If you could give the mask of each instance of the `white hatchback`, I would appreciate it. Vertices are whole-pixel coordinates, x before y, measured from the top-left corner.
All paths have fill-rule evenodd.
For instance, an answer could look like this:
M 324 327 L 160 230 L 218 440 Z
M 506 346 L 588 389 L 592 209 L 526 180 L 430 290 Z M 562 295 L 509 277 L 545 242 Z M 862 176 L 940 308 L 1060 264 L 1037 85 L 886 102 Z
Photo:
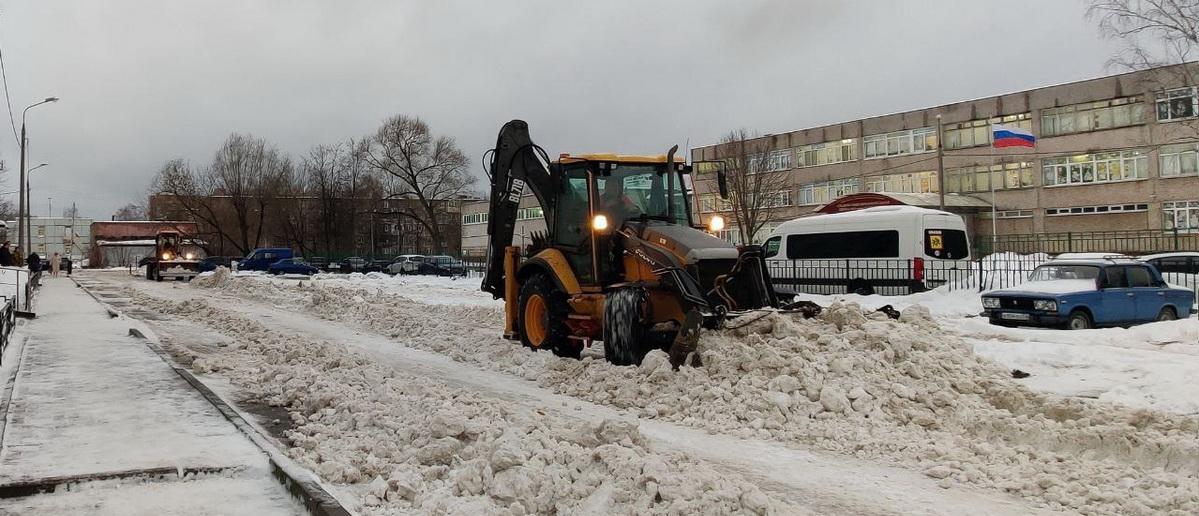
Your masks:
M 393 275 L 398 274 L 413 274 L 418 272 L 420 264 L 426 260 L 426 257 L 422 255 L 400 255 L 388 268 L 388 272 Z

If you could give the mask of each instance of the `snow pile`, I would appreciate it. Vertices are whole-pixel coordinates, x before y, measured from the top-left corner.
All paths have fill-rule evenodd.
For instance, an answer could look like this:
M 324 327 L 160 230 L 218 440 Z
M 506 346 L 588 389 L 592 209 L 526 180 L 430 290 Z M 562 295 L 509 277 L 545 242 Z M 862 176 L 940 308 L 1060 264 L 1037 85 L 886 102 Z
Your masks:
M 391 295 L 323 286 L 264 288 L 234 281 L 224 291 L 270 300 L 291 299 L 295 308 L 330 319 L 363 324 L 414 347 L 440 352 L 465 362 L 522 375 L 558 392 L 625 409 L 643 418 L 658 418 L 736 436 L 802 443 L 864 458 L 905 463 L 947 483 L 967 483 L 1015 493 L 1057 508 L 1090 513 L 1144 514 L 1173 511 L 1198 512 L 1199 500 L 1199 420 L 1039 395 L 1012 381 L 1007 371 L 975 356 L 960 338 L 940 328 L 921 305 L 907 308 L 898 322 L 864 311 L 853 303 L 831 305 L 815 320 L 771 313 L 756 320 L 732 322 L 744 326 L 719 333 L 707 332 L 699 342 L 704 366 L 672 371 L 662 354 L 652 353 L 639 368 L 613 366 L 601 360 L 569 360 L 529 351 L 499 338 L 502 311 L 473 307 L 424 305 Z
M 399 374 L 352 353 L 340 345 L 272 332 L 260 324 L 200 300 L 177 302 L 153 298 L 150 302 L 169 313 L 198 321 L 237 339 L 213 355 L 195 356 L 192 365 L 197 371 L 223 374 L 257 400 L 289 409 L 294 427 L 286 433 L 290 455 L 328 481 L 356 485 L 366 513 L 386 514 L 413 511 L 436 514 L 568 514 L 577 512 L 659 514 L 702 513 L 723 514 L 764 514 L 774 511 L 789 512 L 750 483 L 673 453 L 651 452 L 634 424 L 611 419 L 594 424 L 548 415 L 423 378 Z
M 233 273 L 227 268 L 219 265 L 214 271 L 210 272 L 201 273 L 192 280 L 191 284 L 197 287 L 208 288 L 222 288 L 229 285 L 233 280 Z
M 1133 514 L 1199 510 L 1199 420 L 1045 397 L 1012 382 L 1007 372 L 975 357 L 961 340 L 941 333 L 921 306 L 906 310 L 898 323 L 876 314 L 866 315 L 854 305 L 834 304 L 815 320 L 773 314 L 725 334 L 706 334 L 699 343 L 704 365 L 672 373 L 660 355 L 636 369 L 557 360 L 544 380 L 569 394 L 640 411 L 642 416 L 684 423 L 738 436 L 802 442 L 864 458 L 896 460 L 915 465 L 931 477 L 999 489 L 1042 501 L 1055 509 Z

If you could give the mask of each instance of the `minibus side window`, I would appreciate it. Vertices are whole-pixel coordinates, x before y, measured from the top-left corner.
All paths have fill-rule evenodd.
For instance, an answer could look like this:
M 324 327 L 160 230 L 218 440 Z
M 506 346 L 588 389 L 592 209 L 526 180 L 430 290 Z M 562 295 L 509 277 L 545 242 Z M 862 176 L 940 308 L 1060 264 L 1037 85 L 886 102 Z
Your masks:
M 775 236 L 766 240 L 763 246 L 763 254 L 765 258 L 769 258 L 778 254 L 781 246 L 781 236 Z

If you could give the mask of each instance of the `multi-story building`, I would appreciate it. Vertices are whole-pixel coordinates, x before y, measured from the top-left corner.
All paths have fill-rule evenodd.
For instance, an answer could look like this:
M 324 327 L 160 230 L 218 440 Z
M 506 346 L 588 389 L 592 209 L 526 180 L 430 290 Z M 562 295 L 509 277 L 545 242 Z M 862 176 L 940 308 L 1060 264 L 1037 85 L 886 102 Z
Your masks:
M 485 259 L 488 242 L 487 231 L 490 200 L 477 200 L 463 203 L 462 212 L 461 246 L 463 259 L 481 261 Z M 533 194 L 527 194 L 520 199 L 512 244 L 524 248 L 531 242 L 532 234 L 546 230 L 542 209 Z
M 1199 89 L 1199 63 L 1110 76 L 761 137 L 766 173 L 787 174 L 788 180 L 771 199 L 773 224 L 793 218 L 871 204 L 896 203 L 941 207 L 940 184 L 944 184 L 944 207 L 964 214 L 977 241 L 988 241 L 992 231 L 1001 236 L 1053 232 L 1090 232 L 1122 230 L 1199 233 Z M 728 205 L 717 197 L 714 177 L 696 177 L 696 208 L 702 221 L 720 213 L 736 228 Z M 1037 138 L 1036 148 L 992 148 L 991 125 L 998 123 L 1030 130 Z M 692 149 L 692 161 L 724 159 L 719 144 Z M 938 173 L 939 161 L 944 171 L 943 182 Z M 769 227 L 756 238 L 764 239 Z
M 30 251 L 45 257 L 51 256 L 56 252 L 77 262 L 89 256 L 92 243 L 91 230 L 92 219 L 74 217 L 31 217 L 29 221 L 30 243 Z M 8 239 L 15 244 L 17 240 L 17 221 L 5 221 L 10 232 Z

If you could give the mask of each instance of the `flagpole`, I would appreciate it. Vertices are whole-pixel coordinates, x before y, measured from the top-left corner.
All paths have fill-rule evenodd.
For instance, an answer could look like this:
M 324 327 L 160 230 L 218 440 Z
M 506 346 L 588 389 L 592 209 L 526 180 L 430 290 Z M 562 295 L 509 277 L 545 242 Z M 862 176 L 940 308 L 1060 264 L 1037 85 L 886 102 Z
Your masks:
M 995 137 L 996 127 L 993 123 L 991 128 L 992 142 L 991 163 L 988 172 L 988 177 L 991 194 L 991 199 L 992 207 L 991 211 L 992 217 L 992 254 L 996 253 L 997 243 L 997 213 L 995 193 L 995 182 L 994 169 L 998 148 L 995 144 Z

